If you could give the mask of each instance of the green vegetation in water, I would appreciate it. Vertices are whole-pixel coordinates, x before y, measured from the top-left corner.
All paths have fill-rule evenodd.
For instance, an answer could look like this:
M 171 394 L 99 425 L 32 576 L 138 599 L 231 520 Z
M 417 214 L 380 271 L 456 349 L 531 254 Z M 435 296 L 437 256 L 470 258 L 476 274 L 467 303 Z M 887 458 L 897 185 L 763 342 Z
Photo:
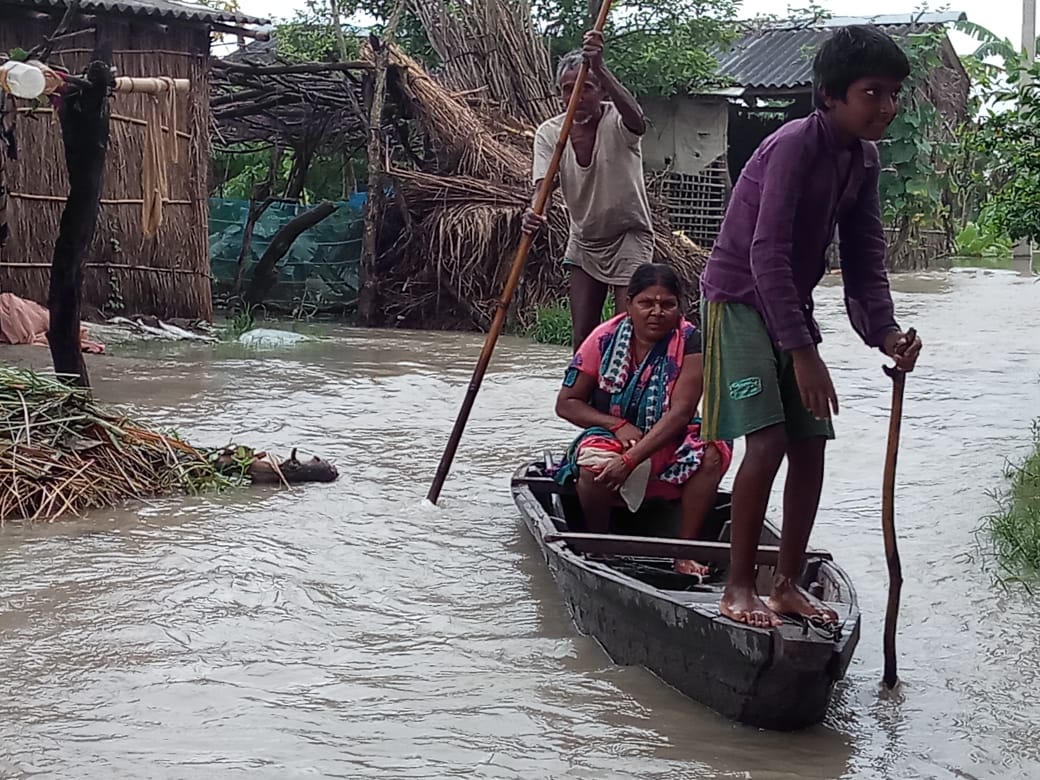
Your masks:
M 233 341 L 237 340 L 240 336 L 254 328 L 256 323 L 252 307 L 236 311 L 229 323 L 225 334 L 228 339 Z
M 569 302 L 565 300 L 548 306 L 539 308 L 535 325 L 528 334 L 538 343 L 571 346 L 573 334 Z M 613 295 L 609 294 L 604 302 L 601 314 L 601 321 L 605 321 L 614 315 Z
M 1040 578 L 1040 420 L 1033 422 L 1034 451 L 1020 464 L 1008 464 L 1006 475 L 1010 481 L 1010 489 L 998 497 L 998 510 L 985 518 L 985 528 L 992 543 L 997 560 L 1004 574 L 1003 581 L 1023 582 Z

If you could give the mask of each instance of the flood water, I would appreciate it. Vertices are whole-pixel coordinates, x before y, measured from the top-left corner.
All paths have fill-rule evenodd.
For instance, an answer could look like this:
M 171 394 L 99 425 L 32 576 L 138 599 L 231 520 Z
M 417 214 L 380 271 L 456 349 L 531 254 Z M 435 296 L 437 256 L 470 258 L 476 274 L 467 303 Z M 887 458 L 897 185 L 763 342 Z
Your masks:
M 592 640 L 579 636 L 509 498 L 508 477 L 519 462 L 566 444 L 573 431 L 552 416 L 553 399 L 568 351 L 511 338 L 500 342 L 439 508 L 422 503 L 481 344 L 480 336 L 329 329 L 330 341 L 259 353 L 228 345 L 117 346 L 90 363 L 97 394 L 202 445 L 236 441 L 285 453 L 292 445 L 335 461 L 342 475 L 336 484 L 160 501 L 94 513 L 85 519 L 0 531 L 0 778 L 295 778 L 1023 778 L 1040 776 L 1040 630 L 1035 598 L 997 586 L 973 535 L 1001 480 L 1005 459 L 1028 452 L 1030 420 L 1040 413 L 1040 286 L 1022 272 L 961 270 L 895 280 L 901 323 L 916 326 L 927 348 L 907 385 L 896 510 L 905 579 L 898 637 L 904 690 L 897 701 L 880 698 L 881 636 L 887 581 L 880 528 L 880 491 L 890 386 L 879 355 L 858 344 L 844 316 L 840 287 L 823 288 L 817 296 L 828 361 L 842 404 L 814 543 L 832 550 L 857 584 L 864 617 L 860 646 L 825 724 L 801 734 L 770 734 L 731 724 L 676 693 L 640 669 L 614 667 Z

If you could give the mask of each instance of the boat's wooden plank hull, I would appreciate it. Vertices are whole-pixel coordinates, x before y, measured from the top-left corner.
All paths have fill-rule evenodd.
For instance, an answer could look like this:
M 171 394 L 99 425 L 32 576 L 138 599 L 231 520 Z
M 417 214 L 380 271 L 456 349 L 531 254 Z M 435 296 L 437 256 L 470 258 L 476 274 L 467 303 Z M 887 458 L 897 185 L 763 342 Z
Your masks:
M 819 722 L 826 712 L 836 680 L 843 675 L 859 637 L 859 614 L 854 602 L 843 607 L 844 631 L 839 642 L 825 641 L 793 624 L 775 630 L 751 629 L 719 616 L 716 603 L 695 603 L 703 599 L 658 590 L 569 550 L 562 541 L 552 541 L 551 523 L 538 501 L 524 486 L 514 486 L 514 494 L 527 526 L 538 542 L 578 629 L 595 638 L 616 663 L 641 665 L 684 694 L 730 718 L 754 726 L 778 730 L 800 729 Z

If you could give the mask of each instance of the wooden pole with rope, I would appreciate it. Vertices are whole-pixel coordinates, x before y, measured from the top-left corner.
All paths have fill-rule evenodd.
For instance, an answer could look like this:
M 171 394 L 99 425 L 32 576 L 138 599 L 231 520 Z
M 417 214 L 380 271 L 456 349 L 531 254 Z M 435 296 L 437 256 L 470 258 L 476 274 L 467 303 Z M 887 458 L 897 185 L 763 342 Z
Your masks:
M 884 373 L 892 379 L 892 398 L 883 485 L 882 527 L 886 560 L 889 577 L 889 586 L 884 628 L 884 663 L 883 682 L 890 691 L 898 682 L 896 648 L 896 631 L 902 583 L 901 564 L 897 544 L 894 506 L 895 476 L 902 416 L 903 399 L 905 383 L 905 372 L 896 367 L 883 366 Z M 907 344 L 913 344 L 917 334 L 912 327 L 906 334 Z
M 490 361 L 496 342 L 503 328 L 508 310 L 518 285 L 534 238 L 533 234 L 524 233 L 518 247 L 496 312 L 469 384 L 462 404 L 427 497 L 430 502 L 436 504 L 458 448 L 466 424 Z M 568 141 L 574 117 L 588 71 L 587 63 L 583 61 L 579 69 L 555 149 L 533 205 L 533 212 L 540 216 L 544 214 L 558 171 L 562 155 Z M 611 0 L 603 0 L 593 27 L 598 33 L 603 31 L 610 8 Z

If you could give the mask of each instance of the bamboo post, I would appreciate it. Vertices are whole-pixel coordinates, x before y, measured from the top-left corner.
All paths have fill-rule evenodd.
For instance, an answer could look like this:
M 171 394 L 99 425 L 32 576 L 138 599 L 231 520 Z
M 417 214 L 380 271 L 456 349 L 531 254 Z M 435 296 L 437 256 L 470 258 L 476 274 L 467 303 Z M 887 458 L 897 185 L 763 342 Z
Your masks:
M 518 246 L 506 284 L 462 404 L 427 497 L 431 503 L 436 504 L 458 448 L 463 432 L 491 358 L 495 345 L 504 325 L 507 312 L 520 280 L 534 236 L 525 232 Z M 560 161 L 568 140 L 574 117 L 588 71 L 587 63 L 582 62 L 578 72 L 555 149 L 533 205 L 533 211 L 540 216 L 544 213 L 559 167 Z M 610 8 L 611 0 L 603 0 L 593 30 L 602 33 Z
M 901 425 L 905 377 L 905 372 L 893 367 L 883 366 L 883 370 L 892 380 L 892 398 L 883 485 L 882 527 L 886 560 L 889 577 L 889 586 L 884 629 L 884 665 L 883 682 L 888 689 L 894 688 L 898 682 L 896 647 L 896 631 L 902 583 L 901 564 L 897 544 L 894 507 L 895 477 Z M 907 333 L 907 341 L 912 345 L 917 335 L 912 327 Z
M 141 94 L 161 94 L 171 90 L 181 94 L 186 93 L 190 90 L 190 80 L 185 78 L 151 77 L 117 77 L 115 81 L 114 92 L 124 94 L 136 93 Z
M 113 92 L 121 94 L 144 94 L 157 95 L 165 93 L 171 90 L 179 94 L 184 94 L 190 91 L 191 83 L 189 79 L 183 78 L 157 77 L 129 77 L 124 76 L 114 78 Z M 23 64 L 38 69 L 44 74 L 44 81 L 39 96 L 51 95 L 64 89 L 66 83 L 65 79 L 44 63 L 31 60 Z M 10 91 L 5 81 L 0 77 L 0 87 L 6 91 Z
M 390 51 L 405 4 L 405 0 L 397 0 L 382 40 L 378 41 L 373 37 L 371 41 L 374 65 L 373 92 L 368 121 L 367 162 L 368 187 L 364 216 L 357 310 L 361 324 L 371 325 L 375 317 L 376 294 L 375 272 L 378 249 L 378 233 L 384 207 L 384 176 L 382 122 L 386 95 L 386 83 Z

